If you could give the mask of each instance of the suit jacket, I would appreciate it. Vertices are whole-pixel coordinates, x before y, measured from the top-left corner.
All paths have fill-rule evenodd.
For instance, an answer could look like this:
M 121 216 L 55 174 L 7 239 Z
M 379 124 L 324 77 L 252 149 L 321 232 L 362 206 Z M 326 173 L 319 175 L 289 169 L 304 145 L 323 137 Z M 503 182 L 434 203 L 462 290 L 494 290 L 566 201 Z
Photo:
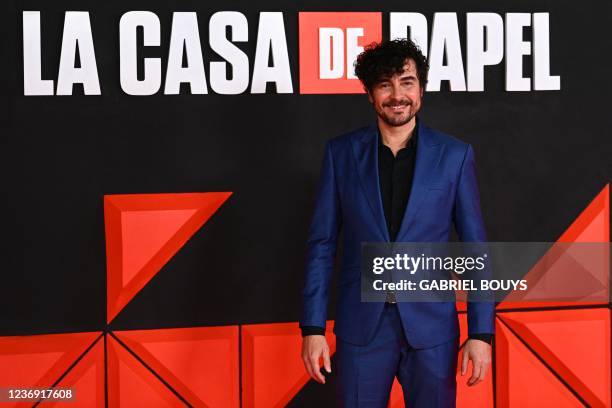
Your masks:
M 300 325 L 325 327 L 329 289 L 339 235 L 342 226 L 344 243 L 340 271 L 334 332 L 341 340 L 363 346 L 372 340 L 384 306 L 383 302 L 361 303 L 361 242 L 390 242 L 380 194 L 378 170 L 378 132 L 376 123 L 330 140 L 326 145 L 314 212 L 309 232 L 305 282 L 303 293 L 303 315 Z M 473 152 L 471 146 L 453 137 L 427 127 L 418 121 L 418 140 L 413 182 L 405 213 L 396 242 L 443 242 L 449 240 L 453 223 L 461 241 L 484 242 L 486 237 L 480 206 Z M 407 339 L 413 348 L 427 348 L 451 340 L 459 334 L 458 320 L 455 302 L 403 302 L 398 305 Z M 494 333 L 494 303 L 468 302 L 468 333 Z

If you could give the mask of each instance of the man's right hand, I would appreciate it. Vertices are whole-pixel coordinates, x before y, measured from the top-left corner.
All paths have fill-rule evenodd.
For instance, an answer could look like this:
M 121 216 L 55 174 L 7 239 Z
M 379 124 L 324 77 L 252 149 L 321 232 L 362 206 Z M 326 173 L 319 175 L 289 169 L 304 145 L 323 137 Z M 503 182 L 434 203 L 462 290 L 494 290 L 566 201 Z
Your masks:
M 328 373 L 331 373 L 331 365 L 329 348 L 325 336 L 321 335 L 311 335 L 303 337 L 302 350 L 302 357 L 307 371 L 311 378 L 320 383 L 325 384 L 325 378 L 320 370 L 320 360 L 323 359 L 323 365 Z

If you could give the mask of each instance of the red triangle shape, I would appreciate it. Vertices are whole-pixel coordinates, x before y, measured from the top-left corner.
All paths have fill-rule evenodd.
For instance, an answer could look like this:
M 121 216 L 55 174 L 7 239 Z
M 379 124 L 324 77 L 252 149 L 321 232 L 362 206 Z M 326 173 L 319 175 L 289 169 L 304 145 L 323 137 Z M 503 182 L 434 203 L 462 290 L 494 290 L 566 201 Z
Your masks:
M 528 408 L 533 407 L 571 407 L 582 406 L 581 402 L 573 395 L 563 383 L 559 381 L 551 371 L 539 361 L 537 357 L 503 324 L 498 321 L 496 323 L 496 389 L 497 407 L 501 408 L 510 407 Z
M 36 387 L 50 387 L 62 376 L 80 355 L 84 353 L 100 334 L 99 332 L 86 332 L 84 333 L 54 334 L 21 336 L 0 337 L 0 385 L 7 387 L 31 388 Z
M 69 401 L 45 401 L 41 402 L 40 406 L 47 407 L 73 407 L 77 406 L 80 408 L 103 408 L 105 404 L 104 363 L 104 344 L 103 337 L 99 337 L 95 344 L 75 366 L 71 368 L 65 377 L 58 383 L 56 387 L 61 388 L 70 388 L 74 394 L 73 399 Z
M 601 191 L 581 213 L 560 237 L 557 242 L 562 243 L 585 242 L 609 242 L 610 238 L 610 207 L 609 203 L 610 187 L 608 183 Z M 531 302 L 511 301 L 507 300 L 499 303 L 496 309 L 500 310 L 513 308 L 554 307 L 573 305 L 597 305 L 602 302 L 565 302 L 561 301 L 539 302 Z M 553 247 L 551 251 L 544 255 L 540 261 L 544 263 L 536 264 L 532 270 L 535 273 L 541 273 L 543 269 L 541 265 L 548 264 L 554 264 L 554 259 L 562 256 L 564 252 L 561 247 Z
M 609 206 L 610 186 L 608 183 L 562 235 L 557 242 L 610 242 L 610 210 Z
M 193 406 L 210 406 L 239 407 L 239 335 L 238 326 L 166 329 L 122 331 L 115 331 L 114 334 L 166 381 Z
M 108 406 L 111 407 L 183 407 L 187 404 L 182 401 L 162 382 L 147 368 L 139 362 L 136 358 L 111 336 L 107 336 Z
M 185 209 L 181 210 L 159 210 L 137 211 L 126 211 L 121 214 L 122 224 L 122 286 L 125 287 L 167 243 L 169 237 L 173 237 L 188 220 L 196 213 L 197 209 Z
M 273 324 L 258 324 L 242 326 L 243 405 L 251 407 L 284 407 L 310 379 L 300 358 L 302 339 L 298 323 L 275 323 Z M 335 352 L 335 337 L 332 332 L 333 322 L 328 321 L 326 335 L 331 354 Z
M 107 321 L 109 324 L 129 302 L 176 253 L 191 237 L 217 210 L 229 197 L 232 193 L 224 192 L 207 193 L 151 194 L 109 195 L 104 196 L 104 208 L 107 261 Z
M 541 356 L 553 370 L 557 373 L 592 406 L 597 407 L 611 406 L 610 341 L 610 309 L 599 309 L 563 310 L 551 311 L 500 313 L 499 317 L 507 324 Z

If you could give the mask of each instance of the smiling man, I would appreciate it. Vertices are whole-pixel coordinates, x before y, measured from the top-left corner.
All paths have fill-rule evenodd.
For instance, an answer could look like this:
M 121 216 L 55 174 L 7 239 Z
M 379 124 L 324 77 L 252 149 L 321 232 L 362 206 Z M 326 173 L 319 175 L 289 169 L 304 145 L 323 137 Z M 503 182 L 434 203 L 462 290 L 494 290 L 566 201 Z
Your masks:
M 391 291 L 384 302 L 361 302 L 360 253 L 362 242 L 444 242 L 449 240 L 453 225 L 462 241 L 484 242 L 486 238 L 480 207 L 473 152 L 470 145 L 426 126 L 417 118 L 427 80 L 428 63 L 421 52 L 409 39 L 373 43 L 358 57 L 355 70 L 377 115 L 375 123 L 331 140 L 326 146 L 318 192 L 309 234 L 305 284 L 303 294 L 304 313 L 300 325 L 303 337 L 302 357 L 308 373 L 318 382 L 325 383 L 320 364 L 331 373 L 330 352 L 324 335 L 329 288 L 340 230 L 343 229 L 344 248 L 338 287 L 338 302 L 334 331 L 337 338 L 337 405 L 345 407 L 386 407 L 393 381 L 397 377 L 403 389 L 406 407 L 454 407 L 456 398 L 456 376 L 460 336 L 455 302 L 397 302 Z M 494 330 L 494 305 L 490 302 L 468 302 L 468 339 L 463 348 L 461 374 L 466 374 L 471 361 L 470 385 L 479 384 L 487 374 L 491 358 L 491 342 Z

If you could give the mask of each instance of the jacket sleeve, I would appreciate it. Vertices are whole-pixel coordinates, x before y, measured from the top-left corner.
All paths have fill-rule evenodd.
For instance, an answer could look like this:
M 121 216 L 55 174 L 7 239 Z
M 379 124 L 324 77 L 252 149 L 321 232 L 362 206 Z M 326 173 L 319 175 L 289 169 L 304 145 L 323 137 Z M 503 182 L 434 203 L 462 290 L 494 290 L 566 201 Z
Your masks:
M 457 193 L 454 210 L 454 221 L 459 238 L 464 242 L 480 242 L 485 243 L 481 248 L 486 250 L 486 233 L 481 210 L 479 193 L 476 176 L 474 155 L 472 147 L 468 144 L 463 161 L 458 182 Z M 494 321 L 495 305 L 491 293 L 479 293 L 477 302 L 474 296 L 469 296 L 467 309 L 468 317 L 468 335 L 475 334 L 494 333 Z M 477 279 L 491 279 L 491 268 L 486 268 L 478 273 Z
M 305 280 L 303 291 L 303 315 L 299 326 L 316 326 L 325 328 L 326 324 L 328 297 L 330 281 L 334 267 L 338 236 L 341 223 L 341 213 L 331 143 L 329 141 L 326 146 L 315 203 L 313 215 L 308 235 Z

